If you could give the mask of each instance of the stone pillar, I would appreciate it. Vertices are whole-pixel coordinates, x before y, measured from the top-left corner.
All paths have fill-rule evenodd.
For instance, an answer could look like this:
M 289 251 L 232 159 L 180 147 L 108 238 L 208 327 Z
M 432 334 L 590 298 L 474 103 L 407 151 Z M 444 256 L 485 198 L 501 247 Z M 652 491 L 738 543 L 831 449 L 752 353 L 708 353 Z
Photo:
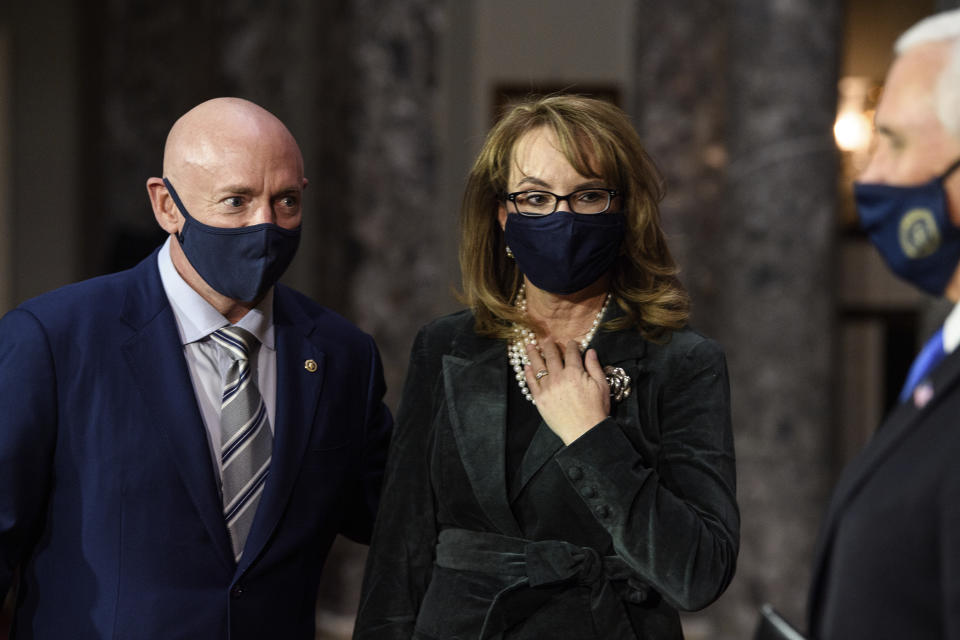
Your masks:
M 728 11 L 725 3 L 712 0 L 689 0 L 682 11 L 661 2 L 646 0 L 639 3 L 636 44 L 635 102 L 632 106 L 632 113 L 644 144 L 663 174 L 667 194 L 660 207 L 671 250 L 681 267 L 681 277 L 693 300 L 694 325 L 709 336 L 715 334 L 720 320 L 714 313 L 722 295 L 723 258 L 716 250 L 716 239 L 727 233 L 720 209 L 727 153 L 724 131 L 726 88 Z
M 839 0 L 758 3 L 751 0 L 693 3 L 679 13 L 644 0 L 638 13 L 637 103 L 634 107 L 643 136 L 666 176 L 668 195 L 662 208 L 694 302 L 693 324 L 724 345 L 730 369 L 742 528 L 738 573 L 726 594 L 705 612 L 684 618 L 688 638 L 743 638 L 751 635 L 760 603 L 771 601 L 795 623 L 803 625 L 813 546 L 831 480 L 832 356 L 834 337 L 833 274 L 837 160 L 831 132 L 835 109 L 840 13 Z
M 719 313 L 726 325 L 719 335 L 728 347 L 733 389 L 743 529 L 739 577 L 730 595 L 741 609 L 734 618 L 741 625 L 761 600 L 770 600 L 798 625 L 803 623 L 813 548 L 827 495 L 832 483 L 833 351 L 835 339 L 835 266 L 837 151 L 831 134 L 835 116 L 841 18 L 840 0 L 809 0 L 775 3 L 732 0 L 728 136 L 730 155 L 724 216 L 729 233 L 722 250 L 727 266 Z
M 442 210 L 438 180 L 439 60 L 440 33 L 445 17 L 443 0 L 363 0 L 353 3 L 355 26 L 351 36 L 357 72 L 350 79 L 356 92 L 347 123 L 351 141 L 345 152 L 350 183 L 351 214 L 344 222 L 351 234 L 357 267 L 348 285 L 351 297 L 351 312 L 359 324 L 375 335 L 386 363 L 391 406 L 395 407 L 415 332 L 420 325 L 452 307 L 451 286 L 459 283 L 456 264 L 456 211 Z

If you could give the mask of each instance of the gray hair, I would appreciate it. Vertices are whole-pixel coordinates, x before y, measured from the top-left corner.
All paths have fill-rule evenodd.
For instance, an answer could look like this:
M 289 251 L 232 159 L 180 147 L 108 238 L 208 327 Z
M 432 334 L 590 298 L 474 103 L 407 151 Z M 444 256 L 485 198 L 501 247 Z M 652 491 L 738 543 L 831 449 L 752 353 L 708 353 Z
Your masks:
M 954 136 L 960 138 L 960 9 L 955 9 L 930 16 L 918 22 L 899 37 L 894 46 L 895 54 L 900 55 L 917 46 L 927 43 L 953 41 L 948 59 L 937 80 L 934 97 L 937 116 L 945 128 Z

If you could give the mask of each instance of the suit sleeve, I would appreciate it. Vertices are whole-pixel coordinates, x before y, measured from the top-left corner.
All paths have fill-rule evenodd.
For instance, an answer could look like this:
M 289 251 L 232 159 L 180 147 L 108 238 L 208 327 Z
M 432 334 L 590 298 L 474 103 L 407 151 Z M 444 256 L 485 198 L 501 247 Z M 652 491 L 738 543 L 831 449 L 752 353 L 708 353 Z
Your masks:
M 657 460 L 644 460 L 614 418 L 607 419 L 560 451 L 556 458 L 565 476 L 612 538 L 616 552 L 653 588 L 673 606 L 683 610 L 699 610 L 718 598 L 733 577 L 739 541 L 739 516 L 735 495 L 735 474 L 727 373 L 723 354 L 713 342 L 705 339 L 693 345 L 662 384 L 659 399 L 660 452 Z
M 354 638 L 358 640 L 408 640 L 412 636 L 418 611 L 430 579 L 437 534 L 434 498 L 428 464 L 432 443 L 430 423 L 433 410 L 431 399 L 437 397 L 434 387 L 439 379 L 439 368 L 429 366 L 422 330 L 414 344 L 397 418 L 397 425 L 389 455 L 381 508 L 378 515 L 366 568 Z
M 55 373 L 48 340 L 40 324 L 32 314 L 16 308 L 0 319 L 0 434 L 0 602 L 10 588 L 15 568 L 23 561 L 35 542 L 41 528 L 51 479 L 51 464 L 54 448 L 57 418 L 57 399 Z
M 369 338 L 369 369 L 362 427 L 363 437 L 361 457 L 356 488 L 357 496 L 349 503 L 354 505 L 343 527 L 342 533 L 353 540 L 365 544 L 370 542 L 371 532 L 379 504 L 384 471 L 393 425 L 392 416 L 383 401 L 385 386 L 383 370 L 378 350 L 372 338 Z

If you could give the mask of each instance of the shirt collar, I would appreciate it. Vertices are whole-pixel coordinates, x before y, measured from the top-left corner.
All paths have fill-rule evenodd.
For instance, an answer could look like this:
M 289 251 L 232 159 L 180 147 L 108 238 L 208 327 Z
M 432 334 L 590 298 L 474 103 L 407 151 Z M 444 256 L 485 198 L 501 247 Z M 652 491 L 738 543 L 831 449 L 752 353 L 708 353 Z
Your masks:
M 945 353 L 950 354 L 960 345 L 960 303 L 956 303 L 943 324 L 943 343 Z
M 186 344 L 205 339 L 212 332 L 231 323 L 188 284 L 177 271 L 170 256 L 171 237 L 168 237 L 158 254 L 158 268 L 164 289 L 172 308 L 182 344 Z M 262 345 L 272 350 L 275 348 L 275 336 L 273 318 L 273 288 L 271 287 L 259 304 L 248 312 L 235 325 L 245 329 L 258 339 Z

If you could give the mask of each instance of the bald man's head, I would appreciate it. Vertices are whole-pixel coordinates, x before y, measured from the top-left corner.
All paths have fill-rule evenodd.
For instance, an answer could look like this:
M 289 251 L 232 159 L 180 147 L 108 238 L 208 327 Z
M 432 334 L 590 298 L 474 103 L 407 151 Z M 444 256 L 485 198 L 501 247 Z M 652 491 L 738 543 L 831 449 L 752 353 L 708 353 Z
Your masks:
M 193 108 L 176 121 L 170 131 L 165 144 L 163 166 L 164 175 L 172 179 L 181 172 L 196 169 L 203 170 L 208 164 L 226 160 L 220 156 L 243 148 L 252 153 L 268 144 L 277 147 L 297 157 L 302 173 L 302 159 L 298 145 L 284 124 L 269 111 L 247 100 L 230 97 L 210 99 Z
M 205 258 L 216 260 L 219 256 L 190 255 L 182 251 L 184 226 L 190 218 L 207 227 L 240 228 L 270 223 L 288 231 L 300 227 L 302 191 L 307 186 L 300 149 L 289 131 L 279 119 L 258 105 L 240 98 L 216 98 L 194 107 L 175 122 L 168 136 L 164 152 L 163 177 L 148 178 L 147 186 L 156 218 L 161 227 L 175 237 L 170 251 L 175 265 L 188 283 L 211 300 L 216 297 L 212 274 L 206 278 L 196 271 Z M 229 242 L 220 253 L 228 253 L 237 245 Z M 194 224 L 193 234 L 209 235 Z M 245 296 L 226 295 L 235 300 L 251 301 Z M 176 204 L 174 194 L 179 196 L 182 207 Z

